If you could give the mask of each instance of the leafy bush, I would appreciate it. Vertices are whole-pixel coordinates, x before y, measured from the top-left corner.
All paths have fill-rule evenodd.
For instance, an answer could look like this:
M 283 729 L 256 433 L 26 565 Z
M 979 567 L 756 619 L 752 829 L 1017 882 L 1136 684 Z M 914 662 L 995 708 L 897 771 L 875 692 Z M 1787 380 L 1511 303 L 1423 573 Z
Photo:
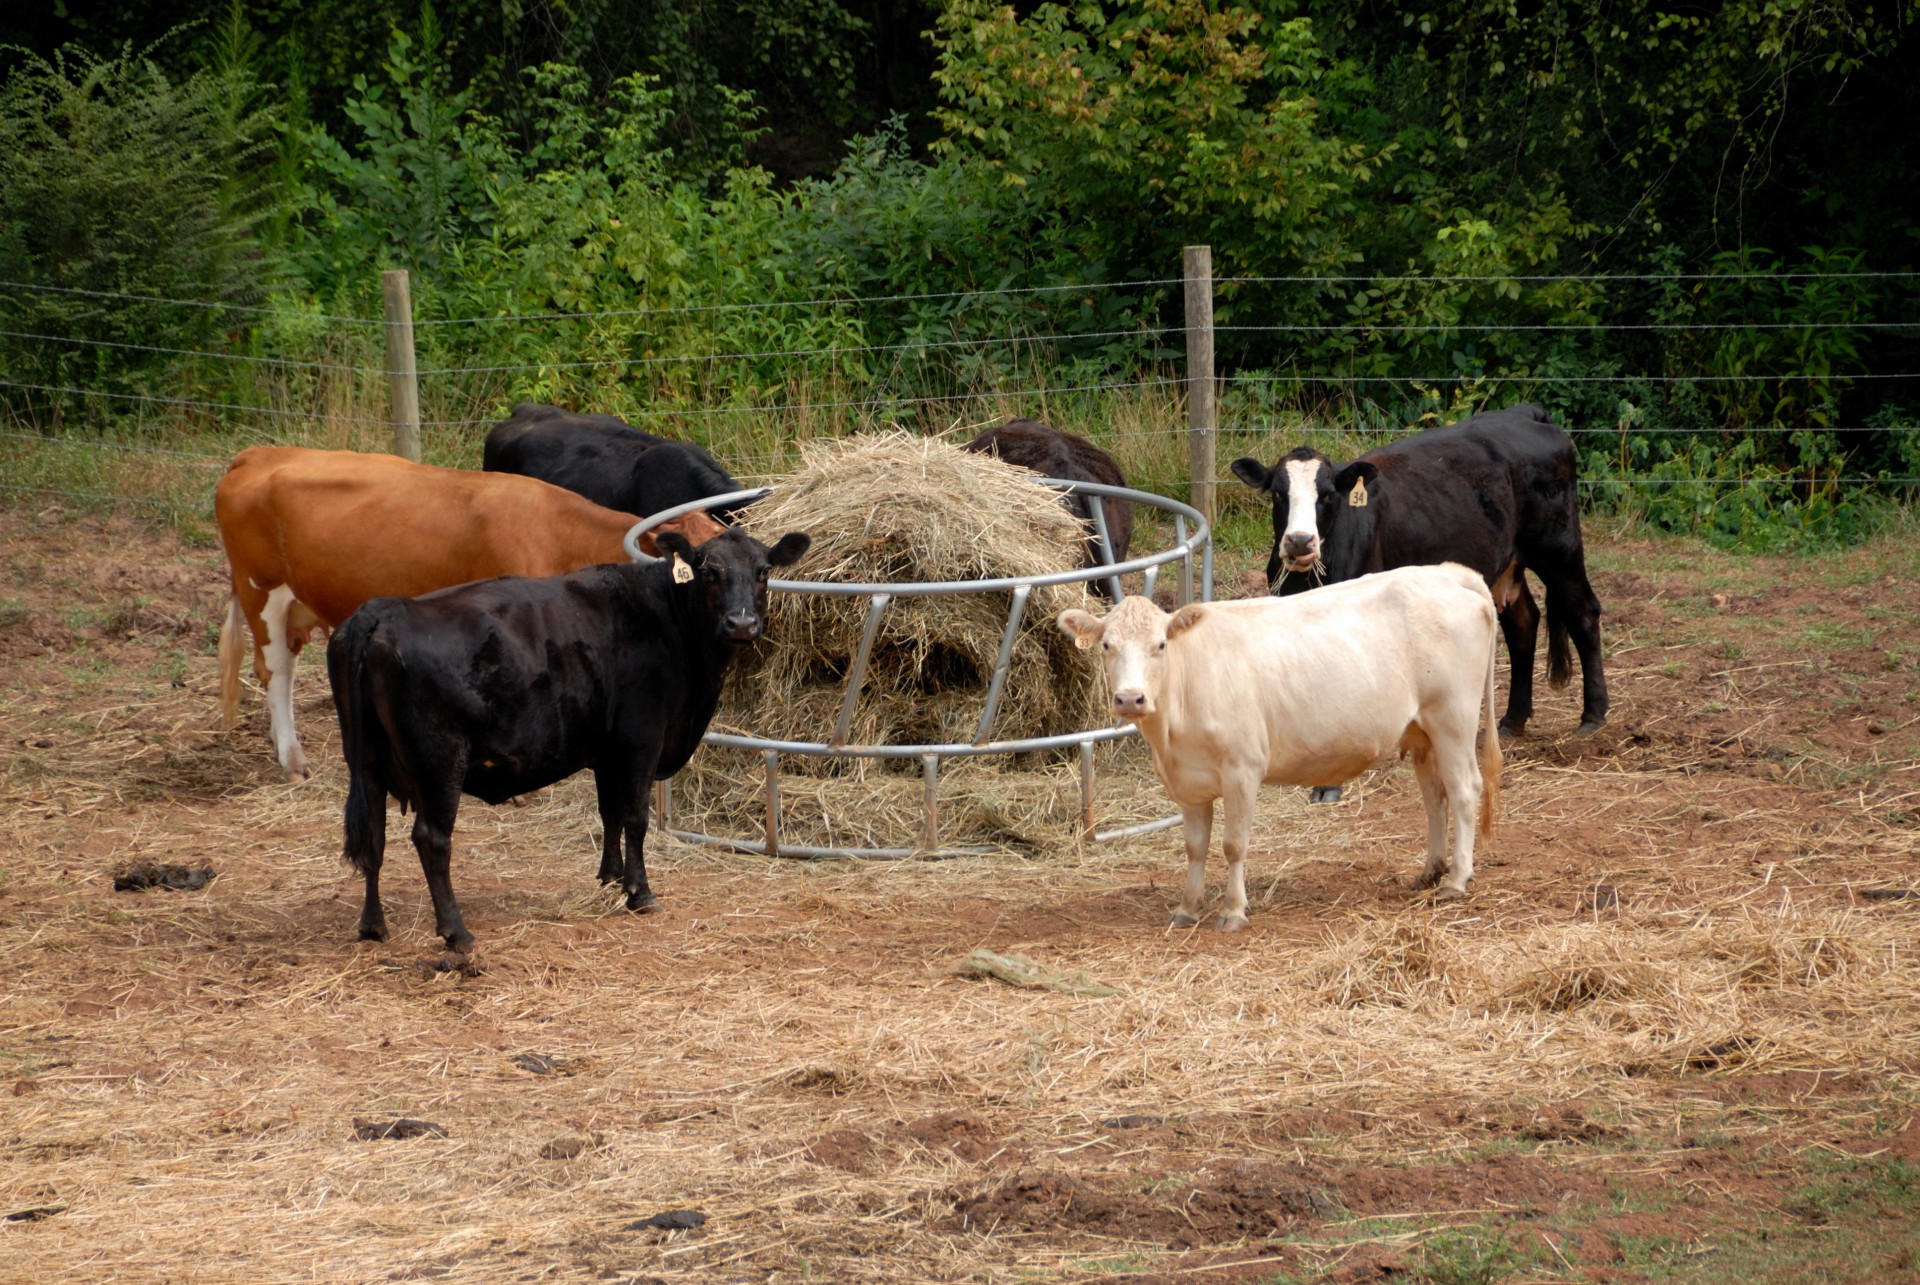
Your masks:
M 0 279 L 17 284 L 6 289 L 11 337 L 0 338 L 0 363 L 17 383 L 0 391 L 14 415 L 48 427 L 70 416 L 82 401 L 64 388 L 137 395 L 169 392 L 195 375 L 193 359 L 161 349 L 194 350 L 214 344 L 238 320 L 231 308 L 259 298 L 263 283 L 255 229 L 278 197 L 259 183 L 271 146 L 272 112 L 252 105 L 257 89 L 241 66 L 229 63 L 173 81 L 154 60 L 154 48 L 102 57 L 69 45 L 47 59 L 17 49 L 0 90 Z M 103 399 L 95 413 L 125 408 L 127 400 Z

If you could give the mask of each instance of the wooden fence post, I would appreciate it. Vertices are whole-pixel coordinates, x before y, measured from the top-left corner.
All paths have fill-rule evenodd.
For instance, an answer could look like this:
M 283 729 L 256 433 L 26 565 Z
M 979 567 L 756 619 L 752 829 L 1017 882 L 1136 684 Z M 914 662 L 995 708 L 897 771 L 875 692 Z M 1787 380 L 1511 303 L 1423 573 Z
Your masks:
M 417 463 L 421 460 L 419 396 L 411 314 L 409 276 L 406 270 L 383 271 L 383 291 L 386 326 L 386 371 L 389 381 L 394 453 Z
M 1190 503 L 1212 523 L 1215 519 L 1217 410 L 1214 364 L 1212 276 L 1210 245 L 1197 245 L 1184 248 L 1185 314 L 1187 357 L 1187 401 L 1189 416 L 1190 473 Z

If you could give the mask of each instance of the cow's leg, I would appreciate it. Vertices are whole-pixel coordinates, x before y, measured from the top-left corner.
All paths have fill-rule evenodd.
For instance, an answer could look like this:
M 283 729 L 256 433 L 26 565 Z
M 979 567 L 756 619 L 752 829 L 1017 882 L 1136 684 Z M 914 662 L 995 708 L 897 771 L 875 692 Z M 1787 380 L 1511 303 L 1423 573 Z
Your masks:
M 1483 785 L 1476 755 L 1473 723 L 1468 719 L 1453 736 L 1436 737 L 1432 758 L 1447 805 L 1451 813 L 1454 847 L 1449 876 L 1437 889 L 1437 895 L 1445 897 L 1464 896 L 1474 875 L 1474 846 Z M 1434 861 L 1430 850 L 1429 868 Z M 1444 846 L 1444 836 L 1438 841 Z
M 1187 871 L 1183 899 L 1172 915 L 1170 926 L 1183 928 L 1197 925 L 1201 916 L 1205 892 L 1205 863 L 1211 839 L 1213 804 L 1210 800 L 1204 804 L 1190 807 L 1182 804 L 1182 827 L 1187 859 Z
M 1565 561 L 1552 581 L 1542 577 L 1546 592 L 1550 627 L 1563 627 L 1571 639 L 1581 664 L 1583 705 L 1579 734 L 1592 733 L 1605 723 L 1610 703 L 1603 665 L 1600 632 L 1601 607 L 1587 577 L 1582 559 L 1576 556 Z
M 621 838 L 625 841 L 624 859 L 614 869 L 614 877 L 620 879 L 628 910 L 641 914 L 655 909 L 658 903 L 648 884 L 644 858 L 644 844 L 649 818 L 650 784 L 658 756 L 657 748 L 651 748 L 631 761 L 596 771 L 601 816 L 607 832 L 605 854 L 616 855 Z M 607 857 L 603 856 L 602 879 L 606 879 Z
M 1334 803 L 1341 800 L 1343 787 L 1335 784 L 1335 786 L 1310 787 L 1309 802 L 1314 804 L 1323 803 Z
M 294 670 L 300 645 L 304 640 L 305 630 L 294 630 L 292 617 L 297 605 L 292 589 L 282 584 L 269 592 L 261 614 L 267 635 L 261 658 L 267 673 L 267 690 L 271 731 L 279 763 L 287 782 L 306 780 L 311 774 L 294 725 L 292 694 Z
M 448 779 L 423 786 L 412 834 L 422 865 L 435 911 L 436 931 L 445 941 L 450 950 L 464 955 L 472 950 L 475 940 L 467 928 L 451 886 L 450 873 L 451 845 L 459 798 L 459 781 L 465 777 L 463 761 Z
M 1448 801 L 1446 790 L 1431 749 L 1420 748 L 1412 751 L 1411 755 L 1427 818 L 1427 857 L 1422 871 L 1411 885 L 1414 890 L 1430 889 L 1439 883 L 1448 873 L 1448 828 L 1447 823 Z
M 1533 679 L 1540 612 L 1523 572 L 1516 572 L 1512 583 L 1515 596 L 1499 612 L 1499 623 L 1510 657 L 1510 685 L 1507 709 L 1499 724 L 1500 734 L 1517 736 L 1522 733 L 1533 712 Z
M 1260 781 L 1256 778 L 1252 780 L 1229 781 L 1222 797 L 1223 825 L 1223 848 L 1227 865 L 1227 897 L 1218 926 L 1222 932 L 1240 931 L 1248 925 L 1248 902 L 1245 885 L 1245 857 L 1249 845 L 1253 812 Z
M 628 788 L 622 781 L 624 773 L 610 770 L 596 769 L 595 775 L 598 809 L 603 828 L 602 855 L 597 877 L 601 885 L 623 880 L 625 865 L 622 850 L 626 814 L 625 795 Z

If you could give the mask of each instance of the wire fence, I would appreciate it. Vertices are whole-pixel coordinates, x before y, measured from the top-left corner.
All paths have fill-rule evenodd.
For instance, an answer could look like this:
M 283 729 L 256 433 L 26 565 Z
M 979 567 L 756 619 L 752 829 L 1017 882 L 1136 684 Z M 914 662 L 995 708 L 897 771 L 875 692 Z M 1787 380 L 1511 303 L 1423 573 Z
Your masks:
M 1822 316 L 1604 321 L 1315 319 L 1257 324 L 1227 316 L 1209 338 L 1285 357 L 1218 375 L 1221 446 L 1273 456 L 1300 441 L 1360 448 L 1454 410 L 1540 399 L 1602 406 L 1602 414 L 1561 416 L 1569 434 L 1628 459 L 1641 443 L 1791 442 L 1809 437 L 1894 443 L 1869 470 L 1837 462 L 1799 481 L 1824 487 L 1908 488 L 1918 481 L 1920 370 L 1867 368 L 1860 346 L 1879 338 L 1920 352 L 1920 272 L 1763 272 L 1713 274 L 1240 276 L 1214 280 L 1215 297 L 1244 312 L 1250 292 L 1346 286 L 1692 286 L 1872 284 L 1872 298 L 1828 300 Z M 1126 326 L 1046 327 L 1015 333 L 916 334 L 860 343 L 866 328 L 849 323 L 850 340 L 695 347 L 678 331 L 679 352 L 642 346 L 615 322 L 802 312 L 861 319 L 913 305 L 977 306 L 1171 290 L 1180 277 L 962 291 L 415 318 L 433 358 L 419 369 L 432 460 L 472 467 L 485 429 L 521 398 L 575 400 L 574 410 L 612 410 L 633 424 L 700 439 L 740 476 L 763 480 L 793 463 L 801 439 L 893 422 L 932 432 L 968 431 L 1009 414 L 1032 414 L 1149 460 L 1147 481 L 1173 490 L 1204 482 L 1235 489 L 1230 471 L 1178 472 L 1187 425 L 1186 327 L 1143 314 Z M 98 305 L 63 315 L 63 326 L 0 330 L 0 349 L 14 344 L 65 378 L 0 377 L 0 402 L 12 424 L 0 432 L 0 490 L 17 494 L 178 505 L 180 491 L 210 493 L 216 470 L 247 444 L 270 443 L 375 448 L 391 424 L 382 341 L 390 318 L 315 313 L 294 299 L 248 306 L 0 280 L 0 294 L 47 294 Z M 1410 364 L 1437 339 L 1471 344 L 1528 337 L 1617 339 L 1624 334 L 1717 343 L 1721 369 L 1583 369 L 1455 348 L 1450 363 Z M 197 346 L 90 325 L 129 304 L 216 313 L 232 324 L 224 344 Z M 1655 469 L 1582 479 L 1589 493 L 1715 491 L 1796 480 L 1773 466 L 1726 475 L 1660 476 Z M 1746 399 L 1760 408 L 1734 427 L 1698 415 L 1648 423 L 1647 398 Z M 55 484 L 74 468 L 24 466 L 26 457 L 62 451 L 122 462 L 92 469 L 119 490 Z M 1877 389 L 1874 417 L 1839 412 L 1839 391 Z M 165 498 L 139 494 L 140 460 L 168 462 L 150 474 L 173 488 Z M 95 377 L 111 363 L 153 359 L 140 377 Z M 272 351 L 274 338 L 292 335 L 305 350 Z M 1860 315 L 1869 302 L 1909 315 Z

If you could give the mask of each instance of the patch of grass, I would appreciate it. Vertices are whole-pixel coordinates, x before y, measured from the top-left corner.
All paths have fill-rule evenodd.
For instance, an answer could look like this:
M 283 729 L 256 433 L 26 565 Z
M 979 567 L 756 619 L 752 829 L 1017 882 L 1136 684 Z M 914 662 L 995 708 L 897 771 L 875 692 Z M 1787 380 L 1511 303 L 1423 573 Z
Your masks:
M 10 627 L 26 619 L 31 613 L 23 599 L 9 596 L 0 598 L 0 628 Z
M 1440 1231 L 1422 1243 L 1416 1279 L 1436 1285 L 1489 1285 L 1510 1275 L 1518 1267 L 1520 1256 L 1512 1242 L 1499 1232 L 1490 1228 Z
M 1129 1275 L 1142 1274 L 1155 1270 L 1154 1256 L 1144 1251 L 1133 1251 L 1125 1254 L 1111 1257 L 1092 1257 L 1071 1259 L 1068 1263 L 1069 1270 L 1078 1273 L 1093 1273 L 1115 1275 Z
M 1865 1158 L 1843 1157 L 1821 1152 L 1816 1174 L 1787 1204 L 1787 1208 L 1819 1225 L 1839 1223 L 1856 1214 L 1888 1218 L 1915 1213 L 1920 1207 L 1920 1165 L 1900 1158 Z
M 1856 629 L 1828 622 L 1809 624 L 1801 632 L 1801 640 L 1810 646 L 1827 649 L 1859 649 L 1873 646 L 1878 631 L 1870 629 Z
M 184 682 L 187 675 L 189 659 L 184 651 L 174 649 L 148 664 L 144 673 L 148 679 L 158 682 Z

